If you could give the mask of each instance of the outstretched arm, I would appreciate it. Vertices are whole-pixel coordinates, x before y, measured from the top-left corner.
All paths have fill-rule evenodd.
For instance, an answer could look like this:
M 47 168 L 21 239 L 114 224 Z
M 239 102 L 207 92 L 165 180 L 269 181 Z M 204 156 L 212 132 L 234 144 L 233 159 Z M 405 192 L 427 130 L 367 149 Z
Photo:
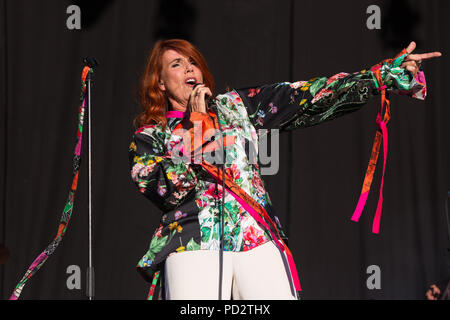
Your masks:
M 374 96 L 379 94 L 377 87 L 377 79 L 372 71 L 373 67 L 366 70 L 352 73 L 341 72 L 330 77 L 318 77 L 305 81 L 300 81 L 292 83 L 286 82 L 236 90 L 247 108 L 250 119 L 256 128 L 288 130 L 316 125 L 357 110 Z M 438 52 L 419 54 L 410 54 L 415 48 L 416 43 L 412 42 L 407 48 L 406 53 L 388 63 L 382 63 L 381 73 L 383 82 L 387 86 L 387 90 L 421 99 L 425 98 L 426 86 L 423 72 L 418 72 L 422 60 L 438 57 L 442 54 Z

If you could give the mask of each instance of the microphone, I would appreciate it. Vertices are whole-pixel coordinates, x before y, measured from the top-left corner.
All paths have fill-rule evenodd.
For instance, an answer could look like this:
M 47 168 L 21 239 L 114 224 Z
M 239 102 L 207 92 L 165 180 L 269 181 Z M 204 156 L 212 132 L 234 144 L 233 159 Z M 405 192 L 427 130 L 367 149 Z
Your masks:
M 217 109 L 215 103 L 215 99 L 214 97 L 206 96 L 205 99 L 205 104 L 207 109 L 211 109 L 213 111 L 217 114 Z M 203 84 L 201 83 L 195 83 L 193 87 L 193 91 L 196 87 L 197 86 Z
M 91 68 L 94 68 L 98 66 L 99 64 L 97 60 L 93 57 L 84 57 L 83 60 L 83 64 Z

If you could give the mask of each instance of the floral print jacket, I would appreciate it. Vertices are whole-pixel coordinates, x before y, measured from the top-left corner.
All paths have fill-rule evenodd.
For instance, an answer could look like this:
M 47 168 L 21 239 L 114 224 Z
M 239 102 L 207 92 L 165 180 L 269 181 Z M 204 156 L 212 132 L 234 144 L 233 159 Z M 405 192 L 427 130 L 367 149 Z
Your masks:
M 168 126 L 163 130 L 160 124 L 147 125 L 138 129 L 133 136 L 129 149 L 131 176 L 139 191 L 161 210 L 161 221 L 150 241 L 148 249 L 136 266 L 139 272 L 149 283 L 171 253 L 194 250 L 218 250 L 220 246 L 220 232 L 219 203 L 222 198 L 222 186 L 201 166 L 195 163 L 175 162 L 172 156 L 180 145 L 182 137 L 174 133 L 174 129 L 187 121 L 200 121 L 205 125 L 211 119 L 210 115 L 196 112 L 189 113 L 166 112 Z M 257 148 L 260 129 L 278 129 L 282 131 L 313 126 L 357 110 L 370 99 L 379 94 L 377 82 L 372 71 L 368 69 L 352 73 L 341 72 L 330 77 L 319 77 L 304 81 L 279 83 L 235 90 L 217 96 L 215 100 L 223 135 L 233 137 L 233 142 L 226 145 L 226 171 L 241 188 L 264 208 L 275 223 L 282 238 L 284 233 L 263 182 L 258 164 L 249 160 L 248 142 Z M 247 251 L 271 240 L 271 236 L 245 209 L 233 196 L 225 192 L 224 251 Z M 389 63 L 384 63 L 380 69 L 383 81 L 389 91 L 424 99 L 426 92 L 425 79 L 422 70 L 416 77 L 399 66 L 407 55 L 403 55 Z

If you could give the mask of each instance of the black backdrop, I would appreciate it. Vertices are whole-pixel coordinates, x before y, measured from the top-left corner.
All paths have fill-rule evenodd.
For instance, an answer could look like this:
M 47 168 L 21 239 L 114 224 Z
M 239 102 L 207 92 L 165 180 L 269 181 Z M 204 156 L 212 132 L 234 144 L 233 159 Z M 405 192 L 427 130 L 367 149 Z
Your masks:
M 447 239 L 444 204 L 450 184 L 449 169 L 447 79 L 449 60 L 450 3 L 446 1 L 302 1 L 274 0 L 228 1 L 146 1 L 47 1 L 3 0 L 0 4 L 0 217 L 0 240 L 10 251 L 9 259 L 0 267 L 0 286 L 3 299 L 7 299 L 29 265 L 54 237 L 71 182 L 71 163 L 75 139 L 82 56 L 95 56 L 101 64 L 95 71 L 92 112 L 93 232 L 96 299 L 145 299 L 149 287 L 135 271 L 135 265 L 147 249 L 150 238 L 159 221 L 159 214 L 153 205 L 138 193 L 130 178 L 127 155 L 133 117 L 140 111 L 135 96 L 137 82 L 148 52 L 158 38 L 180 37 L 192 41 L 205 56 L 216 79 L 218 93 L 224 92 L 226 86 L 237 87 L 266 83 L 303 80 L 337 73 L 359 71 L 395 54 L 414 39 L 418 45 L 418 52 L 440 50 L 444 55 L 437 61 L 424 63 L 429 89 L 426 101 L 392 96 L 392 119 L 389 125 L 389 154 L 384 193 L 384 204 L 380 235 L 370 233 L 377 200 L 377 178 L 360 223 L 349 221 L 357 201 L 375 132 L 375 120 L 379 99 L 371 101 L 358 112 L 316 127 L 282 134 L 280 144 L 280 169 L 277 175 L 264 177 L 273 202 L 287 231 L 303 288 L 302 299 L 422 299 L 428 285 L 448 275 Z M 85 299 L 85 273 L 88 261 L 87 150 L 86 143 L 73 216 L 66 236 L 55 253 L 25 287 L 21 299 Z M 81 7 L 81 30 L 68 30 L 66 9 L 72 3 Z M 81 290 L 68 290 L 66 268 L 77 264 L 82 270 Z M 368 5 L 381 7 L 381 30 L 369 30 L 366 25 Z M 367 268 L 375 264 L 381 269 L 381 289 L 369 290 L 366 285 Z

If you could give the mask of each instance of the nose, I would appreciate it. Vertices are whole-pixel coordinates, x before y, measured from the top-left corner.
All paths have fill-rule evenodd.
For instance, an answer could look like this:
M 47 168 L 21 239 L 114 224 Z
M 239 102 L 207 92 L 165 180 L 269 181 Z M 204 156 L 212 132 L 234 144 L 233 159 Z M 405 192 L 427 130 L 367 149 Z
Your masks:
M 192 72 L 193 70 L 193 64 L 189 62 L 187 62 L 185 66 L 185 70 L 186 74 L 188 72 Z

